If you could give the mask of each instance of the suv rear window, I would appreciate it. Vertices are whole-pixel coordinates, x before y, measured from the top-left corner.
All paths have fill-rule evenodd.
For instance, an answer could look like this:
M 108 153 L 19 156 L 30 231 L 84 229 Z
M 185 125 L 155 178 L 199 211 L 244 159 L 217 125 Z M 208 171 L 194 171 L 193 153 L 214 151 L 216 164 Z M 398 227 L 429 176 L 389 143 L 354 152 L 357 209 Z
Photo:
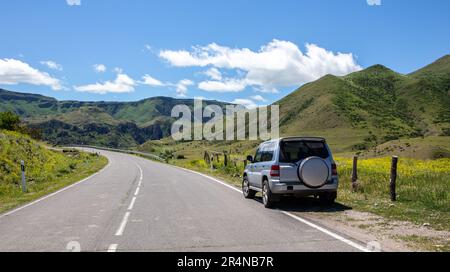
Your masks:
M 305 159 L 311 157 L 316 156 L 325 159 L 329 157 L 329 153 L 325 143 L 318 141 L 304 141 L 298 140 L 300 141 L 282 141 L 280 144 L 280 162 L 289 163 L 294 163 Z

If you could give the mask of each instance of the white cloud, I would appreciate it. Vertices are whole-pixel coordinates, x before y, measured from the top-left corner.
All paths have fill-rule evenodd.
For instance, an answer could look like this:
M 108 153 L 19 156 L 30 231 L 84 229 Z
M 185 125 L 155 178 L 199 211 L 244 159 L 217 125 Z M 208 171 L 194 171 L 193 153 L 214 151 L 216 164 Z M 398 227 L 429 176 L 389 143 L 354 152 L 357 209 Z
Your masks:
M 145 75 L 141 78 L 144 80 L 139 83 L 153 87 L 159 87 L 166 86 L 166 84 L 157 79 L 154 78 L 149 75 Z
M 81 86 L 74 86 L 74 90 L 81 92 L 86 92 L 99 94 L 116 93 L 127 93 L 132 92 L 136 89 L 133 88 L 137 85 L 135 81 L 126 74 L 118 74 L 114 81 L 107 81 L 103 83 L 98 83 Z
M 381 0 L 367 0 L 367 4 L 371 6 L 380 6 L 381 4 Z
M 195 84 L 194 83 L 194 82 L 188 79 L 182 79 L 184 80 L 180 80 L 177 84 L 173 85 L 176 87 L 176 90 L 178 97 L 186 97 L 188 91 L 188 87 Z
M 213 80 L 222 80 L 222 74 L 217 68 L 213 67 L 211 68 L 205 72 L 203 73 L 207 76 Z
M 142 81 L 137 82 L 140 84 L 147 85 L 153 87 L 171 87 L 175 88 L 178 97 L 186 97 L 188 92 L 188 87 L 193 85 L 196 84 L 192 81 L 188 79 L 183 79 L 176 83 L 167 82 L 163 82 L 149 75 L 145 75 L 142 77 Z
M 211 66 L 218 69 L 229 69 L 245 72 L 242 78 L 208 81 L 200 85 L 211 91 L 236 91 L 246 89 L 237 87 L 236 83 L 239 82 L 246 86 L 251 86 L 258 90 L 263 90 L 267 92 L 276 92 L 278 87 L 285 87 L 298 86 L 315 80 L 327 74 L 343 75 L 363 69 L 356 62 L 352 54 L 335 53 L 322 48 L 314 44 L 306 44 L 306 52 L 304 53 L 293 42 L 273 40 L 256 52 L 246 48 L 230 48 L 213 43 L 203 47 L 195 47 L 190 51 L 182 50 L 178 51 L 166 50 L 160 51 L 159 56 L 167 61 L 172 65 L 178 67 L 204 67 Z M 214 87 L 221 87 L 225 88 L 220 90 Z
M 260 95 L 254 95 L 256 96 L 252 96 L 251 99 L 255 101 L 262 102 L 267 102 L 267 100 Z
M 277 88 L 272 86 L 273 87 L 264 87 L 254 86 L 254 89 L 259 92 L 264 93 L 270 93 L 275 94 L 279 93 L 279 92 Z
M 241 105 L 249 109 L 253 109 L 258 107 L 255 102 L 249 99 L 236 99 L 231 102 L 233 104 Z
M 41 64 L 46 66 L 51 69 L 55 70 L 62 71 L 63 69 L 62 65 L 59 64 L 53 61 L 47 60 L 49 61 L 42 61 L 40 62 Z
M 245 81 L 237 79 L 226 79 L 222 81 L 207 81 L 201 82 L 198 84 L 198 88 L 205 91 L 212 92 L 239 92 L 243 91 L 246 87 L 247 86 L 245 82 Z
M 119 67 L 115 67 L 113 71 L 118 74 L 122 74 L 123 73 L 123 69 Z
M 81 0 L 66 0 L 67 5 L 72 6 L 80 6 L 81 4 Z
M 26 84 L 39 85 L 49 86 L 54 90 L 61 90 L 62 86 L 59 80 L 50 76 L 47 72 L 42 72 L 32 67 L 28 64 L 19 60 L 11 59 L 0 59 L 0 84 L 13 85 L 24 83 Z
M 106 71 L 107 69 L 105 65 L 103 64 L 96 64 L 94 65 L 93 66 L 94 70 L 99 73 L 102 73 Z

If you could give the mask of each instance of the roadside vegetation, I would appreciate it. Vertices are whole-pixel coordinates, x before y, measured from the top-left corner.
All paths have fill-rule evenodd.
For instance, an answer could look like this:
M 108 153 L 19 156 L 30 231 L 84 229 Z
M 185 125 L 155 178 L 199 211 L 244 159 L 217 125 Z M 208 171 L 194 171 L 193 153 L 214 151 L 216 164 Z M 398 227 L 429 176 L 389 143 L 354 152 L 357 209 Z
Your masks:
M 89 176 L 103 168 L 107 163 L 107 159 L 95 154 L 89 154 L 72 150 L 59 151 L 57 150 L 51 150 L 44 145 L 27 135 L 21 133 L 20 124 L 20 120 L 9 113 L 8 114 L 2 113 L 0 119 L 0 213 L 4 212 L 20 205 L 31 201 L 60 189 Z M 22 193 L 21 182 L 21 172 L 20 161 L 25 161 L 27 186 L 27 193 Z M 18 130 L 19 132 L 10 130 Z
M 337 158 L 341 182 L 338 201 L 343 204 L 359 210 L 368 211 L 385 217 L 399 220 L 410 221 L 417 224 L 431 227 L 437 230 L 443 230 L 450 231 L 450 159 L 424 160 L 401 158 L 399 162 L 397 188 L 398 200 L 394 203 L 389 200 L 389 186 L 391 162 L 390 158 L 363 159 L 358 162 L 358 182 L 359 186 L 357 192 L 352 192 L 351 186 L 352 164 L 352 159 L 344 158 Z
M 385 153 L 383 157 L 378 158 L 362 157 L 358 163 L 359 188 L 354 193 L 351 186 L 352 162 L 351 156 L 355 153 L 340 153 L 334 158 L 337 162 L 340 179 L 339 195 L 337 202 L 356 210 L 368 212 L 382 216 L 389 219 L 411 222 L 418 226 L 437 230 L 450 231 L 450 159 L 446 155 L 439 159 L 431 159 L 434 155 L 427 159 L 400 157 L 398 168 L 397 190 L 398 200 L 394 203 L 390 201 L 389 185 L 391 160 Z M 202 142 L 174 142 L 170 140 L 161 141 L 151 141 L 141 146 L 140 150 L 153 153 L 163 157 L 170 163 L 217 177 L 237 187 L 241 186 L 245 155 L 254 154 L 257 142 L 214 142 L 206 144 Z M 450 241 L 428 241 L 426 245 L 422 243 L 419 246 L 427 250 L 437 250 L 431 245 L 435 243 L 440 244 L 444 243 L 442 250 L 450 250 Z M 211 165 L 203 158 L 205 150 L 212 154 L 220 154 L 226 151 L 228 163 L 224 165 L 224 155 L 219 155 L 219 161 L 216 156 Z M 427 143 L 426 139 L 419 138 L 407 140 L 413 146 L 421 147 L 421 143 Z M 441 141 L 443 150 L 449 150 L 449 142 Z M 420 158 L 425 156 L 423 152 L 417 152 Z M 389 154 L 398 151 L 393 147 L 389 147 L 393 149 Z M 410 155 L 416 155 L 412 151 Z M 413 241 L 421 241 L 419 238 Z

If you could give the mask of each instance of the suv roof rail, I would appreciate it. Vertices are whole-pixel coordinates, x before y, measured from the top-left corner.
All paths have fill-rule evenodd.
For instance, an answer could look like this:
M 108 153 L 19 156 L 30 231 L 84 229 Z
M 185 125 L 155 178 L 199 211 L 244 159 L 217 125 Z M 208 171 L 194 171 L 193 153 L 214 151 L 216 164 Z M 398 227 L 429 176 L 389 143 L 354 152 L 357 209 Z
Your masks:
M 295 137 L 286 137 L 280 138 L 280 141 L 291 140 L 302 140 L 319 141 L 326 141 L 325 138 L 321 137 L 317 137 L 303 136 L 299 136 Z

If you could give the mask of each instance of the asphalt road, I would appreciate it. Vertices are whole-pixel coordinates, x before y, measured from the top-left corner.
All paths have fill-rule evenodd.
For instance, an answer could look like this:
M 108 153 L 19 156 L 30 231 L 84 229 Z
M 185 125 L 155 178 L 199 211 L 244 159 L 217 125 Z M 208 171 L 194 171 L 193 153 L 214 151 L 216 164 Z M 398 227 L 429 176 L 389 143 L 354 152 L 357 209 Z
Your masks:
M 337 234 L 335 230 L 327 230 L 288 212 L 264 209 L 261 203 L 256 200 L 246 200 L 237 190 L 210 178 L 190 171 L 128 155 L 104 151 L 96 151 L 108 157 L 110 163 L 106 168 L 96 175 L 57 193 L 14 211 L 0 215 L 0 251 L 189 251 L 361 251 L 363 248 L 350 239 Z

